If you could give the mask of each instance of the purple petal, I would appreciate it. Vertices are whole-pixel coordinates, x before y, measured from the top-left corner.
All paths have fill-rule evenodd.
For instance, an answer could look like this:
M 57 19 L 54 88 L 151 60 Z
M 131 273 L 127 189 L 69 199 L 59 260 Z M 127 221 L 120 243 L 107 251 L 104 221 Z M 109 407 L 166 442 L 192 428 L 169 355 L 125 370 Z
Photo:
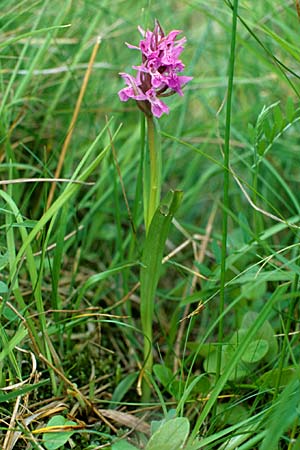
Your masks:
M 193 79 L 193 77 L 189 76 L 178 76 L 179 80 L 180 80 L 180 84 L 181 86 L 187 83 Z
M 153 115 L 159 118 L 164 113 L 168 114 L 169 113 L 169 109 L 166 104 L 162 102 L 158 97 L 157 99 L 154 89 L 150 89 L 146 92 L 147 100 L 150 102 L 151 106 L 151 110 Z
M 125 102 L 130 98 L 132 97 L 131 93 L 129 91 L 130 88 L 124 88 L 118 92 L 119 97 L 121 101 Z
M 151 110 L 153 115 L 159 118 L 160 118 L 163 113 L 169 114 L 169 108 L 161 100 L 157 99 L 156 101 L 152 101 L 151 104 Z
M 141 83 L 139 79 L 132 76 L 126 73 L 120 73 L 120 75 L 125 81 L 128 86 L 120 90 L 118 94 L 121 101 L 126 101 L 130 98 L 132 98 L 136 100 L 146 100 L 146 96 L 139 87 Z
M 173 30 L 163 39 L 168 42 L 173 41 L 176 39 L 177 35 L 181 34 L 182 32 L 182 30 Z
M 183 91 L 182 93 L 181 87 L 192 79 L 194 77 L 183 76 L 179 76 L 175 73 L 173 73 L 166 77 L 166 83 L 170 89 L 176 92 L 181 96 L 183 96 Z
M 137 46 L 135 46 L 126 42 L 125 43 L 125 44 L 128 48 L 132 49 L 136 49 L 139 50 L 141 49 Z

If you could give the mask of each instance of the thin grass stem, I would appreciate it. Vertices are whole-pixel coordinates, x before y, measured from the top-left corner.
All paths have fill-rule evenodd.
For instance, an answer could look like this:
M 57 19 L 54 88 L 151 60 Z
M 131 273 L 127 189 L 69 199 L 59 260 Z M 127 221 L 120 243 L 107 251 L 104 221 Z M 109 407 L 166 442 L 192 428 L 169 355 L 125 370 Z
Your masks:
M 221 373 L 222 351 L 222 345 L 224 334 L 224 323 L 223 316 L 225 301 L 226 269 L 227 243 L 228 225 L 228 210 L 230 209 L 229 198 L 229 184 L 230 162 L 230 145 L 231 123 L 232 106 L 233 86 L 234 77 L 235 57 L 237 23 L 238 11 L 238 0 L 235 0 L 233 6 L 231 41 L 227 92 L 226 113 L 224 147 L 224 156 L 223 187 L 223 200 L 222 223 L 222 234 L 221 257 L 220 290 L 219 316 L 223 318 L 220 320 L 218 330 L 218 341 L 220 345 L 218 346 L 217 353 L 216 381 L 220 378 Z

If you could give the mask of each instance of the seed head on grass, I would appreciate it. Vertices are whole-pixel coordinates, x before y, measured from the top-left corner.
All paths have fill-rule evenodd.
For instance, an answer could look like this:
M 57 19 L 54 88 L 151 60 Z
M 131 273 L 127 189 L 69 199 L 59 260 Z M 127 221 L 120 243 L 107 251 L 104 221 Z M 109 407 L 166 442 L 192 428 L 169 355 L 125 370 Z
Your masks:
M 155 116 L 159 118 L 164 113 L 169 114 L 169 107 L 159 98 L 169 96 L 175 93 L 183 96 L 182 87 L 193 78 L 191 77 L 177 75 L 184 70 L 184 65 L 179 57 L 184 48 L 186 37 L 176 40 L 181 31 L 177 30 L 173 30 L 167 36 L 156 19 L 155 24 L 154 31 L 144 31 L 140 26 L 138 28 L 143 37 L 138 46 L 126 44 L 130 49 L 135 49 L 141 51 L 142 65 L 132 67 L 138 72 L 135 77 L 125 73 L 120 73 L 127 86 L 119 91 L 119 97 L 121 101 L 127 101 L 131 98 L 136 100 L 139 107 L 147 116 Z

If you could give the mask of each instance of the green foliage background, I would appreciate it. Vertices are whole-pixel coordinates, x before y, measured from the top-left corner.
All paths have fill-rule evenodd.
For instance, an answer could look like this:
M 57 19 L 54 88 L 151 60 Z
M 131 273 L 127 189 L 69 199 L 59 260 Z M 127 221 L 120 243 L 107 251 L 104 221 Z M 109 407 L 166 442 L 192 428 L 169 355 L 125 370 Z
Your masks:
M 184 97 L 166 98 L 171 114 L 160 119 L 163 161 L 163 193 L 178 188 L 185 193 L 169 234 L 164 254 L 174 253 L 163 266 L 156 298 L 154 329 L 154 368 L 151 412 L 144 421 L 166 418 L 170 409 L 190 420 L 191 438 L 186 448 L 235 449 L 300 448 L 298 402 L 288 400 L 299 391 L 299 125 L 299 22 L 295 1 L 239 1 L 235 72 L 230 135 L 230 168 L 229 209 L 224 210 L 223 199 L 225 113 L 233 7 L 230 1 L 114 1 L 2 0 L 0 23 L 0 169 L 1 185 L 0 208 L 0 371 L 0 434 L 4 448 L 12 448 L 13 430 L 20 431 L 25 441 L 17 440 L 14 448 L 37 448 L 37 427 L 46 427 L 50 417 L 61 412 L 57 403 L 51 411 L 51 401 L 64 402 L 63 416 L 83 422 L 82 431 L 72 435 L 74 448 L 96 449 L 132 429 L 123 419 L 111 426 L 111 416 L 106 412 L 122 408 L 129 416 L 142 413 L 136 385 L 143 360 L 139 313 L 139 274 L 144 238 L 142 202 L 141 147 L 141 116 L 134 102 L 120 103 L 117 92 L 124 86 L 118 72 L 133 72 L 131 66 L 139 64 L 137 52 L 128 49 L 124 43 L 139 44 L 138 25 L 151 29 L 156 17 L 166 31 L 179 28 L 188 39 L 182 58 L 186 66 L 185 74 L 194 77 L 184 90 Z M 60 176 L 89 184 L 58 182 L 51 209 L 46 208 L 51 183 L 24 179 L 53 178 L 92 51 L 99 36 L 100 44 Z M 226 267 L 225 312 L 221 319 L 218 314 L 223 214 L 228 218 Z M 39 426 L 26 417 L 18 402 L 23 401 L 29 418 L 46 406 L 49 415 L 38 415 Z M 222 370 L 216 377 L 216 351 L 222 343 Z M 130 442 L 142 449 L 147 439 L 136 434 Z M 223 342 L 218 342 L 218 322 L 224 320 Z M 123 184 L 130 209 L 129 213 L 124 199 Z M 111 149 L 111 135 L 116 155 L 114 160 Z M 271 444 L 267 433 L 275 434 Z M 283 421 L 275 431 L 283 411 Z

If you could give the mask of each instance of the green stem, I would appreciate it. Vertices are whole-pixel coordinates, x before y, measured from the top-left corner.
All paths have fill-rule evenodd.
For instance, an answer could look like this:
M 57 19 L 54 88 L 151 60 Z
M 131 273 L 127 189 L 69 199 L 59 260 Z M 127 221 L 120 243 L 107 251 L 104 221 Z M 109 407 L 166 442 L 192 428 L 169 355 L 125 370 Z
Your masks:
M 224 145 L 224 164 L 223 199 L 222 239 L 221 258 L 220 296 L 219 315 L 221 318 L 219 322 L 218 335 L 218 339 L 219 345 L 217 351 L 216 381 L 217 383 L 221 373 L 222 351 L 222 346 L 224 330 L 223 316 L 224 312 L 225 298 L 226 270 L 227 237 L 228 227 L 228 212 L 230 207 L 229 202 L 229 185 L 230 153 L 230 138 L 231 122 L 232 102 L 235 56 L 236 34 L 237 22 L 238 0 L 234 0 L 233 9 L 230 56 L 227 93 L 226 114 Z
M 153 116 L 146 115 L 147 123 L 147 136 L 149 153 L 145 156 L 144 165 L 144 177 L 143 181 L 144 191 L 144 215 L 146 234 L 146 246 L 149 239 L 149 231 L 152 220 L 156 211 L 160 204 L 161 188 L 161 154 L 160 137 L 156 127 Z M 147 298 L 149 294 L 145 294 L 142 287 L 143 294 L 141 294 L 143 306 L 145 302 L 152 312 L 143 313 L 144 307 L 141 308 L 142 325 L 144 334 L 144 360 L 146 361 L 144 369 L 146 373 L 151 373 L 153 364 L 152 345 L 152 339 L 153 313 L 155 290 L 151 299 Z M 144 378 L 142 387 L 143 395 L 142 399 L 144 402 L 149 401 L 150 395 L 150 387 L 147 380 Z M 141 279 L 142 286 L 145 284 Z
M 153 217 L 156 210 L 159 205 L 160 201 L 161 189 L 161 159 L 160 138 L 157 131 L 153 116 L 147 116 L 147 132 L 149 153 L 150 169 L 150 176 L 148 177 L 150 185 L 148 187 L 148 202 L 146 202 L 145 220 L 146 234 L 148 234 L 149 228 Z

